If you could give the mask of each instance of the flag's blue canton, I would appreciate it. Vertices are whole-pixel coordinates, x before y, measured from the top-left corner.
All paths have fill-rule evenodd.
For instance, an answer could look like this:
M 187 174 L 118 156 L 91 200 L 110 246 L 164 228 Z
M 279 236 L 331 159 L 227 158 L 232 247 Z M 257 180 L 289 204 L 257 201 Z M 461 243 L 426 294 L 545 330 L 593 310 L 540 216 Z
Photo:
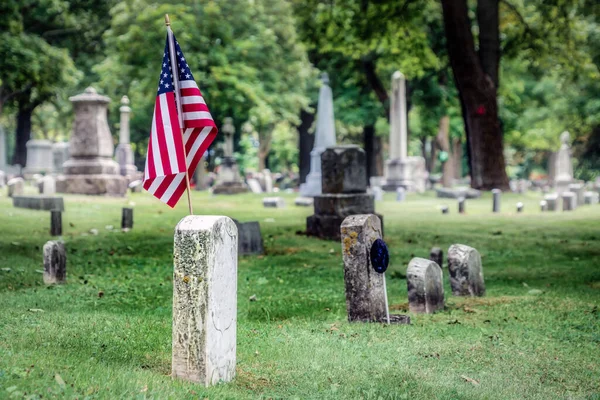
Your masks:
M 157 96 L 161 94 L 174 91 L 170 61 L 169 56 L 169 50 L 168 37 L 167 40 L 163 57 L 161 74 L 159 79 L 159 83 L 158 87 Z
M 191 72 L 183 53 L 177 41 L 174 36 L 175 42 L 175 48 L 177 59 L 179 72 L 179 81 L 188 80 L 195 80 Z

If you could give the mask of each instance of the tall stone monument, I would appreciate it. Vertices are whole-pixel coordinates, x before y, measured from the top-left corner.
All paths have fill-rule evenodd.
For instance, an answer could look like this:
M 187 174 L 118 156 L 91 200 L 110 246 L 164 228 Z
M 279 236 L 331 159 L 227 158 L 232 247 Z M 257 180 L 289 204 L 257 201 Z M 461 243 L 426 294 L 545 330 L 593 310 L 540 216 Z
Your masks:
M 27 165 L 23 172 L 27 175 L 31 175 L 41 173 L 49 174 L 53 172 L 54 166 L 53 157 L 52 142 L 48 140 L 37 140 L 30 140 L 26 143 L 27 153 Z
M 555 177 L 554 182 L 557 193 L 565 192 L 569 190 L 569 184 L 574 183 L 573 176 L 573 167 L 571 158 L 570 143 L 570 136 L 569 132 L 565 131 L 560 136 L 561 145 L 560 150 L 556 153 L 554 171 Z
M 213 189 L 213 194 L 231 194 L 244 193 L 248 191 L 248 188 L 240 176 L 239 169 L 234 154 L 234 147 L 233 138 L 235 131 L 232 118 L 228 117 L 224 119 L 224 124 L 220 131 L 225 135 L 224 150 L 224 157 L 218 172 L 217 182 Z
M 389 158 L 386 163 L 385 168 L 385 181 L 383 187 L 385 191 L 395 191 L 399 186 L 411 191 L 424 192 L 426 187 L 427 172 L 425 169 L 425 160 L 421 157 L 408 157 L 407 117 L 406 94 L 406 88 L 405 77 L 400 71 L 396 71 L 392 76 L 392 87 L 390 111 L 390 129 Z
M 121 99 L 119 132 L 119 144 L 116 149 L 115 156 L 120 168 L 120 174 L 125 177 L 130 181 L 135 180 L 137 173 L 137 168 L 134 164 L 134 155 L 130 143 L 129 115 L 131 111 L 129 104 L 129 100 L 127 96 L 123 96 Z
M 99 95 L 94 88 L 90 87 L 83 93 L 68 99 L 73 103 L 75 118 L 69 149 L 70 159 L 63 164 L 64 174 L 57 179 L 56 186 L 58 192 L 95 195 L 107 195 L 122 196 L 126 193 L 127 187 L 126 179 L 120 175 L 119 164 L 112 159 L 114 147 L 107 119 L 107 106 L 110 101 L 108 97 Z
M 336 146 L 328 148 L 321 154 L 321 159 L 323 171 L 322 178 L 322 188 L 323 194 L 314 197 L 314 215 L 307 217 L 307 235 L 316 236 L 324 239 L 339 240 L 340 236 L 340 226 L 346 217 L 358 214 L 375 214 L 374 195 L 367 193 L 366 155 L 363 149 L 354 145 Z M 379 219 L 383 222 L 383 217 L 378 215 Z
M 335 146 L 336 142 L 334 113 L 332 93 L 329 83 L 329 79 L 327 73 L 323 73 L 321 77 L 322 85 L 319 94 L 317 116 L 317 124 L 315 136 L 314 146 L 311 152 L 311 162 L 310 171 L 306 178 L 306 182 L 300 186 L 300 194 L 304 197 L 313 197 L 322 194 L 321 179 L 322 172 L 321 163 L 321 155 L 327 147 Z

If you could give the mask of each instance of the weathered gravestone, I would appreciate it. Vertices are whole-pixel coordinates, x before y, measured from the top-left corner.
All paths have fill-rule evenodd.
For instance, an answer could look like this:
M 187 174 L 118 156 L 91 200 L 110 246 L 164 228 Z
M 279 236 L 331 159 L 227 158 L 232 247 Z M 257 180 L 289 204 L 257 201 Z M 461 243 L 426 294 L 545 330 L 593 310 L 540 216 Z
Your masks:
M 259 181 L 255 178 L 249 178 L 251 179 L 247 179 L 247 182 L 248 186 L 252 192 L 256 194 L 263 193 L 263 190 L 261 186 Z
M 496 213 L 500 212 L 501 196 L 502 191 L 499 189 L 494 189 L 492 190 L 493 202 L 493 212 Z
M 50 175 L 49 175 L 42 177 L 38 182 L 38 187 L 39 193 L 43 195 L 50 196 L 54 195 L 56 192 L 56 182 L 54 177 Z
M 52 173 L 54 168 L 52 142 L 48 140 L 37 140 L 33 139 L 26 142 L 27 154 L 27 163 L 26 168 L 22 171 L 28 176 L 38 173 Z
M 307 217 L 307 235 L 326 239 L 339 240 L 340 236 L 340 225 L 347 216 L 359 214 L 372 214 L 375 210 L 373 194 L 367 194 L 366 155 L 363 149 L 353 145 L 339 146 L 327 148 L 322 154 L 321 164 L 322 168 L 322 188 L 323 194 L 314 197 L 314 215 Z
M 442 268 L 443 268 L 443 251 L 441 248 L 437 247 L 433 247 L 430 252 L 430 260 L 433 261 Z
M 481 197 L 481 192 L 478 190 L 470 188 L 436 188 L 436 196 L 439 198 L 453 198 L 457 199 L 461 197 L 468 199 L 475 199 Z
M 546 194 L 544 198 L 547 204 L 547 210 L 550 211 L 557 211 L 559 208 L 559 198 L 558 194 Z
M 541 202 L 540 200 L 540 206 L 541 212 L 544 212 L 548 210 L 548 202 L 546 200 L 542 200 Z
M 475 248 L 460 244 L 451 245 L 448 251 L 448 267 L 450 278 L 450 282 L 453 294 L 457 296 L 483 296 L 485 293 L 485 287 L 480 253 Z
M 565 211 L 572 211 L 576 209 L 577 205 L 577 196 L 575 193 L 571 192 L 564 192 L 561 194 L 562 200 L 562 206 L 563 204 L 562 210 Z
M 342 253 L 344 265 L 344 276 L 346 292 L 346 302 L 349 322 L 387 322 L 389 312 L 387 302 L 385 282 L 385 276 L 375 270 L 372 263 L 371 252 L 374 243 L 382 238 L 382 229 L 381 222 L 377 216 L 373 214 L 347 216 L 341 225 L 341 235 Z M 390 323 L 410 323 L 410 319 L 403 315 L 389 316 Z
M 122 208 L 122 214 L 121 227 L 123 231 L 128 231 L 132 229 L 133 227 L 133 208 Z
M 234 220 L 238 233 L 238 255 L 247 255 L 264 254 L 264 244 L 260 229 L 259 221 L 241 222 Z
M 458 211 L 460 214 L 464 214 L 465 213 L 466 203 L 466 199 L 463 197 L 462 197 L 458 199 Z
M 235 224 L 230 218 L 222 216 L 187 216 L 180 221 L 175 229 L 174 244 L 173 311 L 172 362 L 172 376 L 208 386 L 234 379 L 236 363 L 237 276 L 237 229 Z
M 589 192 L 585 192 L 584 198 L 585 200 L 585 204 L 589 204 L 591 205 L 598 204 L 599 202 L 599 193 L 597 192 L 587 191 Z
M 62 234 L 62 212 L 59 210 L 51 210 L 50 213 L 50 235 L 53 236 L 61 236 Z
M 8 191 L 8 197 L 19 196 L 23 194 L 24 190 L 24 180 L 19 177 L 18 177 L 10 179 L 7 183 Z
M 444 296 L 442 270 L 440 266 L 433 261 L 416 257 L 411 260 L 406 273 L 409 305 L 409 311 L 416 313 L 433 313 L 444 308 Z
M 130 142 L 130 129 L 129 122 L 131 110 L 129 106 L 129 99 L 126 95 L 121 98 L 121 106 L 119 109 L 120 113 L 119 136 L 119 143 L 115 151 L 115 158 L 119 165 L 119 170 L 121 175 L 126 177 L 131 182 L 137 174 L 137 168 L 134 162 L 134 154 Z
M 406 195 L 406 191 L 404 187 L 398 187 L 396 190 L 396 201 L 399 202 L 403 202 L 405 199 Z
M 578 206 L 581 205 L 585 204 L 585 188 L 583 184 L 579 183 L 572 183 L 574 184 L 569 184 L 568 189 L 570 192 L 575 194 L 576 196 L 576 202 Z
M 311 197 L 297 197 L 295 200 L 295 204 L 296 206 L 307 207 L 313 206 L 314 202 L 314 199 Z
M 44 269 L 43 280 L 46 285 L 56 284 L 61 284 L 66 282 L 66 255 L 64 243 L 57 241 L 48 241 L 43 247 L 43 259 Z
M 265 197 L 267 198 L 263 198 L 263 207 L 268 208 L 281 208 L 285 207 L 285 202 L 283 198 L 279 197 Z
M 46 196 L 38 195 L 40 196 L 13 196 L 13 206 L 19 208 L 24 208 L 36 210 L 43 210 L 47 211 L 56 210 L 64 211 L 64 202 L 62 197 Z

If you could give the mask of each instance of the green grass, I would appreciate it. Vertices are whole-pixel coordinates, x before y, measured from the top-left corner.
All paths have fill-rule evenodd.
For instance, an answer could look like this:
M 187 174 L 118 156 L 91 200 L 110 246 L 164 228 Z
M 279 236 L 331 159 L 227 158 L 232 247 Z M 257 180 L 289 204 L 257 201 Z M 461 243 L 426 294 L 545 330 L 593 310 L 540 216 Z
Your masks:
M 387 285 L 393 312 L 407 312 L 406 283 L 402 276 L 412 256 L 427 257 L 433 245 L 445 250 L 453 243 L 470 244 L 482 253 L 487 294 L 483 299 L 451 297 L 445 269 L 446 310 L 434 315 L 411 315 L 412 326 L 347 323 L 340 243 L 297 236 L 312 209 L 293 207 L 293 195 L 286 195 L 287 209 L 263 209 L 260 195 L 216 196 L 194 192 L 195 213 L 228 215 L 243 221 L 260 220 L 266 248 L 265 256 L 239 258 L 237 377 L 233 382 L 209 388 L 170 379 L 173 226 L 186 214 L 185 200 L 173 211 L 144 193 L 120 199 L 67 196 L 63 221 L 68 257 L 68 285 L 46 288 L 42 283 L 42 246 L 49 238 L 49 213 L 14 208 L 4 195 L 0 202 L 0 398 L 149 398 L 160 399 L 215 398 L 447 399 L 562 398 L 600 399 L 600 206 L 584 206 L 571 213 L 539 213 L 539 194 L 503 195 L 502 214 L 492 214 L 489 194 L 478 200 L 468 200 L 466 215 L 458 215 L 455 201 L 411 194 L 405 203 L 396 203 L 390 193 L 376 208 L 384 215 L 386 240 L 392 253 Z M 129 234 L 104 228 L 108 225 L 119 226 L 121 207 L 135 202 L 135 226 Z M 451 214 L 442 216 L 436 205 L 450 204 Z M 517 200 L 526 203 L 523 215 L 514 212 Z M 86 234 L 94 227 L 99 235 Z M 256 303 L 247 299 L 256 294 Z

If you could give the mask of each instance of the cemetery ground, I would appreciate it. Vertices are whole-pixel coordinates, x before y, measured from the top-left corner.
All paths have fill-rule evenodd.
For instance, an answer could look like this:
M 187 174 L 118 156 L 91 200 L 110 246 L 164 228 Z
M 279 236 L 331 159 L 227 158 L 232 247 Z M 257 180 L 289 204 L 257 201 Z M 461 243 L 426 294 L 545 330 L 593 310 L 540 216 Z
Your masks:
M 402 203 L 396 203 L 392 193 L 376 204 L 377 212 L 384 215 L 385 237 L 392 256 L 386 278 L 392 313 L 407 313 L 406 267 L 412 256 L 428 257 L 430 248 L 438 245 L 446 255 L 449 245 L 459 242 L 477 248 L 482 255 L 487 294 L 483 298 L 461 298 L 452 296 L 444 267 L 446 310 L 433 315 L 411 315 L 412 326 L 347 323 L 341 245 L 300 235 L 313 208 L 293 207 L 294 196 L 285 194 L 287 209 L 263 209 L 259 194 L 212 197 L 206 193 L 193 192 L 195 213 L 228 215 L 241 221 L 260 220 L 266 255 L 239 257 L 238 278 L 237 376 L 233 382 L 209 388 L 170 379 L 173 227 L 188 211 L 184 200 L 172 211 L 145 193 L 129 195 L 127 199 L 65 196 L 64 234 L 67 250 L 67 285 L 46 287 L 42 284 L 42 247 L 49 238 L 49 213 L 13 208 L 9 198 L 0 197 L 0 398 L 234 398 L 362 398 L 366 399 L 495 398 L 600 398 L 600 205 L 580 207 L 574 212 L 539 212 L 540 194 L 503 194 L 501 214 L 491 214 L 491 194 L 467 202 L 467 215 L 458 215 L 456 201 L 412 194 Z M 134 201 L 134 230 L 120 233 L 121 209 Z M 435 206 L 449 204 L 451 214 L 443 215 Z M 525 213 L 516 214 L 516 201 L 524 201 Z

